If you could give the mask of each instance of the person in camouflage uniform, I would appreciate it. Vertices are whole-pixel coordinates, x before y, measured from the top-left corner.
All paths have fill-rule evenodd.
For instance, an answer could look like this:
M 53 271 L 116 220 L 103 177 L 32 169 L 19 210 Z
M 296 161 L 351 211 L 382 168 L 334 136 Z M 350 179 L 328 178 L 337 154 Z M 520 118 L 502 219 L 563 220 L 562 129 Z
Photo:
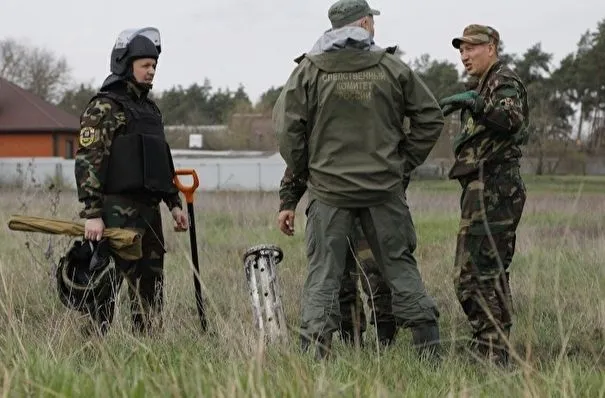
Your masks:
M 161 50 L 158 31 L 152 28 L 140 30 L 126 30 L 121 33 L 112 52 L 111 73 L 104 82 L 100 92 L 92 98 L 81 115 L 81 129 L 75 163 L 75 173 L 79 201 L 85 205 L 79 216 L 85 218 L 84 239 L 99 241 L 106 227 L 136 229 L 142 236 L 142 258 L 130 262 L 116 255 L 115 262 L 118 276 L 114 281 L 114 293 L 107 299 L 86 310 L 92 321 L 90 325 L 101 334 L 106 333 L 112 321 L 116 297 L 123 280 L 127 281 L 131 307 L 133 331 L 149 333 L 162 325 L 164 242 L 159 204 L 163 200 L 170 210 L 178 228 L 188 229 L 188 220 L 173 181 L 174 169 L 169 149 L 165 140 L 160 111 L 149 97 L 158 57 Z
M 497 363 L 506 364 L 508 360 L 508 340 L 512 323 L 512 298 L 509 281 L 509 267 L 515 250 L 516 230 L 521 218 L 526 198 L 526 189 L 520 173 L 521 144 L 526 143 L 529 118 L 526 88 L 519 77 L 498 58 L 499 33 L 490 26 L 470 25 L 464 29 L 462 37 L 453 38 L 452 45 L 460 51 L 462 63 L 475 83 L 473 89 L 440 100 L 445 115 L 461 109 L 461 130 L 454 138 L 455 162 L 449 173 L 449 178 L 458 180 L 462 188 L 460 225 L 458 234 L 455 260 L 457 297 L 473 329 L 473 345 L 480 354 Z
M 309 200 L 306 210 L 307 220 L 305 232 L 306 251 L 309 262 L 307 278 L 303 288 L 302 311 L 300 332 L 302 349 L 307 351 L 313 344 L 316 358 L 325 358 L 329 355 L 333 333 L 339 328 L 341 314 L 338 296 L 344 275 L 351 231 L 358 219 L 392 295 L 392 312 L 398 326 L 411 328 L 413 342 L 420 356 L 438 357 L 440 343 L 437 306 L 426 290 L 415 259 L 416 235 L 410 212 L 406 202 L 404 182 L 414 169 L 424 161 L 434 146 L 443 128 L 444 118 L 438 103 L 421 79 L 396 55 L 393 48 L 384 49 L 374 45 L 374 16 L 380 13 L 371 9 L 365 0 L 339 0 L 327 12 L 333 28 L 323 34 L 308 53 L 302 55 L 281 92 L 273 111 L 273 121 L 281 154 L 294 176 L 308 175 L 307 185 Z M 410 134 L 405 134 L 403 121 L 406 116 L 410 118 Z M 292 218 L 280 220 L 280 224 L 292 225 Z
M 347 253 L 344 274 L 339 295 L 341 313 L 340 332 L 341 337 L 345 343 L 352 344 L 358 341 L 363 345 L 363 334 L 366 330 L 366 317 L 364 308 L 356 282 L 359 280 L 366 295 L 368 307 L 372 309 L 370 317 L 370 324 L 376 325 L 378 341 L 385 346 L 390 345 L 394 340 L 397 330 L 391 307 L 391 293 L 387 283 L 381 275 L 378 263 L 373 255 L 358 218 L 355 227 L 350 237 L 351 247 Z M 294 220 L 294 212 L 299 202 L 306 190 L 307 178 L 295 177 L 290 169 L 286 168 L 280 183 L 279 195 L 280 201 L 278 220 Z M 288 226 L 280 222 L 280 229 L 287 235 L 293 235 L 293 224 Z M 360 271 L 358 271 L 356 255 L 359 259 Z

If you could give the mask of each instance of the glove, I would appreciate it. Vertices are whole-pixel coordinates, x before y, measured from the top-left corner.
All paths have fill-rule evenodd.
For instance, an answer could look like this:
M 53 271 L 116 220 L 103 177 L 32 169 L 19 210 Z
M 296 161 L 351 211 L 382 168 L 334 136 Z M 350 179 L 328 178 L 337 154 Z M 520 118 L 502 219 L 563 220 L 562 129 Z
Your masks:
M 444 115 L 449 114 L 459 109 L 468 108 L 474 116 L 482 114 L 485 104 L 483 99 L 476 91 L 470 90 L 447 97 L 440 100 L 439 104 L 443 111 Z

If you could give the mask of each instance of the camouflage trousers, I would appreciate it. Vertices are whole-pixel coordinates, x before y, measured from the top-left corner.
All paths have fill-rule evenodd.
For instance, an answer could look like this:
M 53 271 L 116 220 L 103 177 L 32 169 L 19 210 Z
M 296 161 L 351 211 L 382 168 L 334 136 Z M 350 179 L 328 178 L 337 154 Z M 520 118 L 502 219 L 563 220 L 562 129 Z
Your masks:
M 463 190 L 461 198 L 461 218 L 457 241 L 455 264 L 456 273 L 455 284 L 458 299 L 469 321 L 474 333 L 473 342 L 480 346 L 499 347 L 503 349 L 505 342 L 502 335 L 508 336 L 512 323 L 512 297 L 509 281 L 509 269 L 515 250 L 516 230 L 521 218 L 526 198 L 526 190 L 520 174 L 518 165 L 500 165 L 490 170 L 486 170 L 482 182 L 477 176 L 460 180 Z
M 363 232 L 358 218 L 350 240 L 350 246 L 347 253 L 344 273 L 339 296 L 341 315 L 341 323 L 340 332 L 343 339 L 348 342 L 352 342 L 357 335 L 360 339 L 366 328 L 367 320 L 360 292 L 358 287 L 359 280 L 363 290 L 367 297 L 367 305 L 371 310 L 369 323 L 376 326 L 379 339 L 387 343 L 393 339 L 396 332 L 395 319 L 392 313 L 391 292 L 385 280 L 380 271 L 380 267 L 372 253 L 368 242 Z
M 107 301 L 99 304 L 93 309 L 89 310 L 94 326 L 99 327 L 102 333 L 106 332 L 112 323 L 116 301 L 121 285 L 125 281 L 128 288 L 133 332 L 150 333 L 154 330 L 162 327 L 163 285 L 164 241 L 159 203 L 152 200 L 123 195 L 111 195 L 105 197 L 102 216 L 106 227 L 133 228 L 142 234 L 142 258 L 135 261 L 128 261 L 116 256 L 115 261 L 117 277 L 113 282 L 113 293 Z

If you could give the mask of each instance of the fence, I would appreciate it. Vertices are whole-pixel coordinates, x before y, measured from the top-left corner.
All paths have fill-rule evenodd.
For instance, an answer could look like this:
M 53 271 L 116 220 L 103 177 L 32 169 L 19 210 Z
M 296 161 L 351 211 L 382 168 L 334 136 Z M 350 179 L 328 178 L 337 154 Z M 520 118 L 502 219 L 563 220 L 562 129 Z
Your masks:
M 176 168 L 194 169 L 200 180 L 200 189 L 207 191 L 232 190 L 237 191 L 274 191 L 279 189 L 279 184 L 285 169 L 285 163 L 278 154 L 270 157 L 260 157 L 190 158 L 175 156 L 174 161 Z M 65 188 L 75 189 L 74 161 L 61 158 L 0 158 L 0 186 L 20 186 L 25 187 L 35 185 L 47 186 L 51 183 L 59 183 Z M 561 162 L 557 159 L 547 158 L 543 160 L 545 172 L 549 173 L 557 163 L 557 174 L 605 175 L 605 159 L 596 156 L 582 159 L 565 159 Z M 452 164 L 452 159 L 441 159 L 433 158 L 417 169 L 418 178 L 445 178 Z M 532 174 L 536 173 L 537 159 L 524 157 L 521 162 L 522 173 Z
M 194 169 L 199 177 L 201 190 L 211 191 L 224 190 L 247 191 L 251 190 L 262 191 L 273 191 L 279 189 L 279 184 L 285 169 L 285 164 L 282 159 L 270 158 L 239 158 L 203 159 L 175 158 L 174 163 L 176 168 Z M 76 189 L 74 169 L 74 160 L 68 160 L 60 158 L 0 158 L 0 185 L 30 187 L 39 185 L 46 186 L 52 183 L 57 183 L 68 189 Z M 186 185 L 189 181 L 182 180 Z

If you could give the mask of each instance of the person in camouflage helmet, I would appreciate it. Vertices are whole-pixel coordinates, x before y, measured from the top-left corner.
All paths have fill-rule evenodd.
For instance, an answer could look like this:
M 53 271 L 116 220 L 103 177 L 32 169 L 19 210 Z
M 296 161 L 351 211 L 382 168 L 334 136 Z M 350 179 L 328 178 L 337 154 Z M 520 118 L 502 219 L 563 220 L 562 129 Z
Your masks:
M 390 345 L 394 340 L 397 330 L 395 320 L 392 314 L 390 289 L 380 272 L 380 268 L 369 246 L 358 219 L 356 219 L 355 227 L 349 237 L 351 247 L 347 251 L 345 268 L 339 296 L 341 319 L 339 330 L 342 340 L 349 345 L 358 342 L 363 346 L 363 335 L 366 330 L 366 316 L 357 283 L 359 279 L 366 295 L 368 307 L 372 309 L 369 319 L 371 325 L 376 325 L 378 341 L 384 346 Z M 292 236 L 294 232 L 295 209 L 306 190 L 307 178 L 295 177 L 287 167 L 280 182 L 279 196 L 280 200 L 278 220 L 278 224 L 281 231 L 288 236 Z M 359 257 L 359 271 L 356 257 Z
M 157 62 L 161 49 L 159 33 L 154 27 L 135 30 L 126 30 L 120 33 L 111 54 L 111 73 L 102 84 L 101 91 L 91 99 L 80 118 L 81 128 L 75 162 L 75 174 L 78 198 L 84 205 L 79 217 L 85 218 L 84 238 L 94 241 L 100 240 L 106 227 L 135 229 L 142 235 L 142 259 L 128 261 L 117 256 L 115 262 L 118 275 L 114 281 L 113 294 L 94 308 L 88 310 L 94 330 L 104 335 L 112 321 L 116 297 L 123 279 L 128 285 L 134 331 L 148 333 L 162 324 L 164 242 L 159 204 L 163 200 L 170 210 L 178 228 L 188 229 L 188 220 L 173 180 L 175 172 L 169 148 L 165 140 L 161 113 L 148 94 L 151 89 Z
M 416 247 L 416 234 L 405 198 L 403 181 L 424 161 L 434 146 L 443 128 L 444 118 L 437 102 L 422 80 L 390 49 L 382 49 L 374 43 L 374 16 L 380 13 L 371 9 L 365 0 L 339 0 L 327 12 L 333 28 L 323 34 L 308 53 L 302 55 L 281 92 L 273 111 L 273 122 L 281 154 L 294 176 L 307 176 L 308 204 L 305 237 L 309 271 L 303 288 L 301 334 L 301 346 L 306 351 L 314 344 L 316 357 L 325 358 L 330 352 L 332 336 L 339 327 L 341 314 L 338 297 L 345 270 L 350 234 L 357 218 L 392 293 L 392 312 L 398 325 L 412 329 L 413 341 L 421 356 L 437 354 L 439 345 L 438 311 L 436 304 L 426 291 L 413 253 Z M 404 133 L 403 121 L 405 116 L 410 117 L 411 129 L 409 134 Z
M 518 75 L 498 59 L 499 34 L 494 28 L 482 25 L 468 25 L 461 36 L 453 39 L 452 45 L 460 51 L 461 59 L 467 73 L 475 83 L 471 89 L 440 100 L 445 116 L 460 109 L 461 130 L 454 138 L 455 161 L 449 173 L 450 179 L 457 179 L 462 186 L 460 227 L 458 234 L 455 260 L 457 297 L 473 329 L 473 345 L 479 352 L 496 363 L 504 364 L 508 362 L 508 340 L 512 323 L 512 298 L 509 281 L 509 268 L 515 250 L 516 230 L 521 218 L 526 198 L 526 189 L 520 173 L 521 144 L 526 143 L 529 114 L 526 90 Z

